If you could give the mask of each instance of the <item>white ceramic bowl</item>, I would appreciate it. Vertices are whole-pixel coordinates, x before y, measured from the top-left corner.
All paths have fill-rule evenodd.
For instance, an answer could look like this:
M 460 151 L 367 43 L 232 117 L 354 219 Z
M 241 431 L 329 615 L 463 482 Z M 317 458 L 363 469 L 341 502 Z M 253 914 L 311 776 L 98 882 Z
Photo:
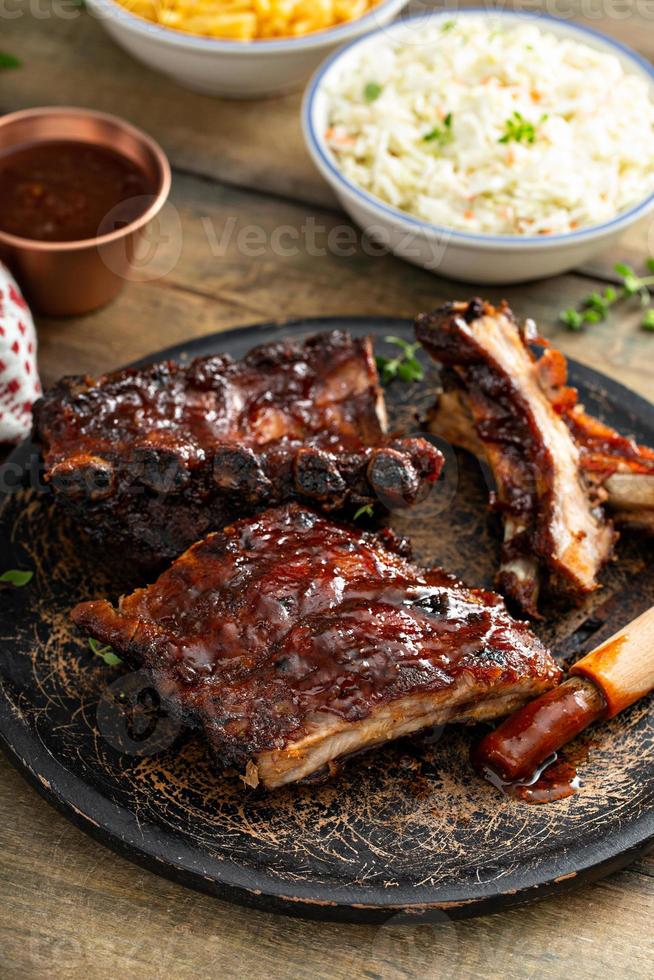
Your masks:
M 398 256 L 441 275 L 458 280 L 483 284 L 523 282 L 559 274 L 578 266 L 616 242 L 624 230 L 654 209 L 654 193 L 610 221 L 576 231 L 544 237 L 474 234 L 435 225 L 388 205 L 344 176 L 325 139 L 328 114 L 328 88 L 349 71 L 365 46 L 375 47 L 381 32 L 377 30 L 353 42 L 333 55 L 318 69 L 306 90 L 303 107 L 303 128 L 306 144 L 317 167 L 332 187 L 345 210 L 369 236 L 380 241 Z M 654 93 L 654 67 L 629 48 L 593 30 L 577 24 L 542 15 L 477 8 L 455 11 L 447 10 L 405 19 L 386 27 L 383 32 L 385 37 L 416 37 L 422 23 L 485 14 L 492 20 L 535 20 L 545 29 L 560 37 L 572 37 L 592 47 L 617 56 L 627 71 L 645 77 Z
M 383 27 L 406 5 L 407 0 L 383 0 L 368 14 L 334 28 L 297 38 L 253 41 L 249 42 L 225 40 L 193 35 L 159 26 L 131 13 L 113 0 L 88 0 L 87 5 L 117 43 L 137 59 L 186 87 L 202 93 L 230 98 L 261 98 L 285 93 L 302 87 L 312 72 L 327 55 L 343 44 L 369 31 Z

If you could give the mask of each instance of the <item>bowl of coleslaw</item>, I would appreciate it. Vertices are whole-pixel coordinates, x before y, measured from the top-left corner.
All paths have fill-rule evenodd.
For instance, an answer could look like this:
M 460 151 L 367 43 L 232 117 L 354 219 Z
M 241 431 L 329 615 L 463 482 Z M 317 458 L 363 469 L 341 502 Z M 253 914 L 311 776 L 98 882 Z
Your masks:
M 406 4 L 408 0 L 242 0 L 238 4 L 227 0 L 88 0 L 88 6 L 113 39 L 136 59 L 186 87 L 205 94 L 231 98 L 255 99 L 283 94 L 302 87 L 312 72 L 331 51 L 366 32 L 386 25 Z
M 578 266 L 615 242 L 627 228 L 654 210 L 654 66 L 620 43 L 581 25 L 538 14 L 470 9 L 454 13 L 445 11 L 407 18 L 359 39 L 332 55 L 316 72 L 304 96 L 303 126 L 306 143 L 314 162 L 354 221 L 395 254 L 444 276 L 468 282 L 507 284 L 555 275 Z

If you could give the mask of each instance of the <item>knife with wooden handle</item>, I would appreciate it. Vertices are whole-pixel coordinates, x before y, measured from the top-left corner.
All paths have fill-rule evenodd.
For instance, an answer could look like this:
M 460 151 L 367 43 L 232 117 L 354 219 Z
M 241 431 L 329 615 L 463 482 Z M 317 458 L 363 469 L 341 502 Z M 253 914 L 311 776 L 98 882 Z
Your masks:
M 558 687 L 524 706 L 483 739 L 473 750 L 473 761 L 477 769 L 497 776 L 502 782 L 512 783 L 530 779 L 543 763 L 593 722 L 612 718 L 647 694 L 654 690 L 654 606 L 571 667 L 569 679 Z

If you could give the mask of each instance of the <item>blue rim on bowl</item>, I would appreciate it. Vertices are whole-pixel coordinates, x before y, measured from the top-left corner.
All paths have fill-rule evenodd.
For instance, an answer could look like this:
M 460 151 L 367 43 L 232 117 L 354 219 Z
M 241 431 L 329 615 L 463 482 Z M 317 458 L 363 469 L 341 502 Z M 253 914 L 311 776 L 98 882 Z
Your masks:
M 397 13 L 407 4 L 409 0 L 380 0 L 368 13 L 337 26 L 295 37 L 272 39 L 257 39 L 250 41 L 223 39 L 191 34 L 151 22 L 130 11 L 116 0 L 88 0 L 89 6 L 95 9 L 102 18 L 111 19 L 128 24 L 135 32 L 147 37 L 159 39 L 178 47 L 209 53 L 231 54 L 248 52 L 271 53 L 292 49 L 308 50 L 347 39 L 354 30 L 364 24 L 368 34 L 374 33 L 370 26 L 381 11 Z
M 551 246 L 590 238 L 631 224 L 654 207 L 654 190 L 642 201 L 608 221 L 574 231 L 545 236 L 495 235 L 466 232 L 426 221 L 392 206 L 359 186 L 343 174 L 326 147 L 322 138 L 316 132 L 313 119 L 316 99 L 319 94 L 324 78 L 339 60 L 357 46 L 366 44 L 382 33 L 389 34 L 408 25 L 483 14 L 491 20 L 503 18 L 519 21 L 529 20 L 548 25 L 562 26 L 582 39 L 590 37 L 615 50 L 639 68 L 641 73 L 648 75 L 654 90 L 654 65 L 627 46 L 592 28 L 545 14 L 473 7 L 463 10 L 444 10 L 403 18 L 401 22 L 371 31 L 341 47 L 324 61 L 310 81 L 305 92 L 302 108 L 302 123 L 307 146 L 318 168 L 328 180 L 330 176 L 362 201 L 412 230 L 419 229 L 428 234 L 438 237 L 446 236 L 453 241 L 491 247 L 502 245 L 516 250 L 526 245 L 538 245 L 545 249 Z

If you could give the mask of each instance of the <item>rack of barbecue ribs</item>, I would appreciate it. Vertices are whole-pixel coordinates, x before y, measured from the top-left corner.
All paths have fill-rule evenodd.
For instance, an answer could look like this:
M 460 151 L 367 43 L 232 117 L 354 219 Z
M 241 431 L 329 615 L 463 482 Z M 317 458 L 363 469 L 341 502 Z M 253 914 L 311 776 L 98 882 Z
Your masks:
M 499 584 L 502 591 L 518 601 L 529 614 L 536 615 L 541 582 L 575 597 L 596 588 L 598 569 L 610 557 L 615 537 L 603 511 L 607 508 L 614 523 L 654 533 L 654 450 L 639 445 L 588 414 L 578 400 L 577 390 L 567 385 L 567 364 L 564 355 L 537 338 L 532 324 L 518 325 L 507 306 L 496 309 L 478 299 L 467 303 L 454 303 L 418 318 L 415 331 L 431 355 L 445 367 L 442 376 L 444 388 L 430 420 L 430 428 L 450 442 L 462 446 L 488 462 L 495 476 L 497 505 L 505 520 L 505 538 Z M 538 340 L 540 354 L 530 347 Z
M 467 588 L 442 570 L 420 570 L 406 559 L 406 545 L 387 530 L 377 535 L 345 526 L 294 503 L 239 521 L 193 545 L 152 585 L 121 599 L 116 608 L 104 600 L 81 603 L 72 611 L 72 619 L 85 633 L 109 645 L 130 664 L 148 669 L 161 699 L 177 718 L 201 725 L 219 766 L 237 767 L 248 784 L 272 788 L 333 769 L 335 760 L 444 722 L 473 722 L 497 718 L 558 683 L 562 672 L 526 623 L 512 619 L 499 595 Z
M 430 422 L 432 431 L 486 459 L 495 478 L 494 504 L 504 519 L 504 539 L 498 584 L 501 592 L 517 601 L 526 612 L 537 617 L 541 587 L 575 600 L 597 588 L 599 571 L 612 554 L 616 535 L 605 513 L 606 504 L 616 522 L 654 530 L 654 451 L 637 445 L 586 413 L 574 389 L 567 386 L 567 362 L 561 353 L 547 346 L 539 356 L 529 345 L 538 339 L 533 324 L 519 325 L 506 305 L 497 308 L 476 299 L 468 303 L 452 303 L 416 319 L 416 335 L 431 356 L 444 367 L 442 378 L 444 389 Z
M 388 436 L 384 402 L 369 338 L 353 338 L 346 333 L 334 332 L 314 336 L 302 342 L 273 343 L 255 348 L 238 363 L 225 354 L 193 361 L 187 368 L 169 361 L 98 377 L 63 378 L 35 407 L 34 438 L 44 454 L 46 476 L 59 500 L 87 532 L 103 541 L 124 546 L 147 565 L 175 557 L 201 536 L 239 516 L 298 498 L 327 511 L 379 502 L 391 509 L 410 506 L 422 498 L 439 474 L 444 458 L 427 439 Z

